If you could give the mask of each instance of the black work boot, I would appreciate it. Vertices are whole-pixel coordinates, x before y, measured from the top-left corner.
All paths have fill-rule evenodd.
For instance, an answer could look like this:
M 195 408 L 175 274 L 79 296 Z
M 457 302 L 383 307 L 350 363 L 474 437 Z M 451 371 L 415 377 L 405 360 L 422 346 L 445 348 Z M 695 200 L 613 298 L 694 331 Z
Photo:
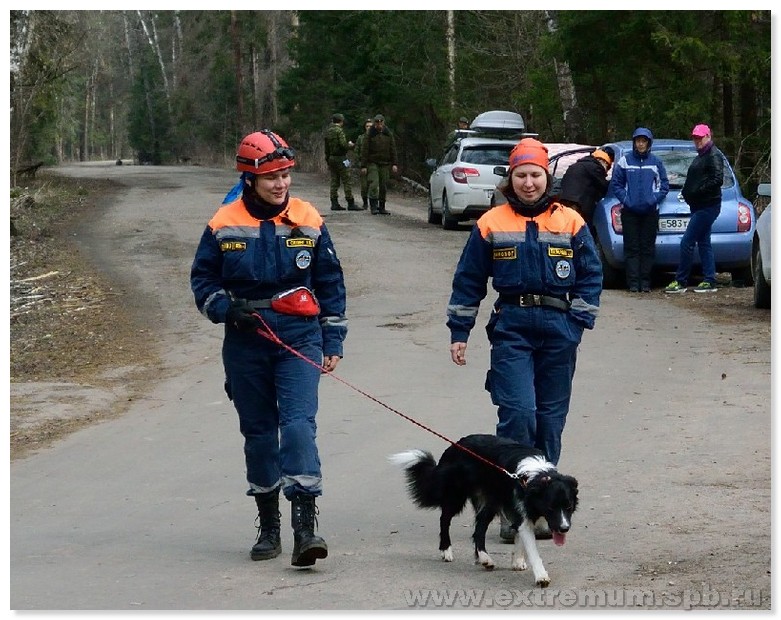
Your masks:
M 347 198 L 347 210 L 350 211 L 360 211 L 363 209 L 357 205 L 356 204 L 353 198 L 349 198 L 348 200 Z
M 334 211 L 343 211 L 346 209 L 340 205 L 338 201 L 338 198 L 332 198 L 331 201 L 331 210 Z
M 379 204 L 378 214 L 388 215 L 390 213 L 386 210 L 385 205 L 385 201 L 380 199 Z
M 364 195 L 362 195 L 362 209 L 364 210 L 368 209 L 368 196 Z
M 379 205 L 379 200 L 374 198 L 369 198 L 369 201 L 371 214 L 375 215 L 378 213 Z
M 281 554 L 279 498 L 279 487 L 275 490 L 268 493 L 255 495 L 255 499 L 258 509 L 258 538 L 251 550 L 250 556 L 253 561 L 272 559 Z
M 291 519 L 294 536 L 294 546 L 291 561 L 291 565 L 299 567 L 305 567 L 314 565 L 316 560 L 326 558 L 328 554 L 327 544 L 322 538 L 314 534 L 316 508 L 314 496 L 310 495 L 299 494 L 294 496 L 291 502 Z

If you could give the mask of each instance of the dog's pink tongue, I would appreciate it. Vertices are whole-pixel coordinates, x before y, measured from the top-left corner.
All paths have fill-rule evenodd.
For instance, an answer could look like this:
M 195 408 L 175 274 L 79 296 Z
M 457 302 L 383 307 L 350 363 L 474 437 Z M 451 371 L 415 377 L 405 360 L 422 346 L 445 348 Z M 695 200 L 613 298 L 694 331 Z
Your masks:
M 553 540 L 554 542 L 557 546 L 561 546 L 565 544 L 566 534 L 558 532 L 553 532 Z

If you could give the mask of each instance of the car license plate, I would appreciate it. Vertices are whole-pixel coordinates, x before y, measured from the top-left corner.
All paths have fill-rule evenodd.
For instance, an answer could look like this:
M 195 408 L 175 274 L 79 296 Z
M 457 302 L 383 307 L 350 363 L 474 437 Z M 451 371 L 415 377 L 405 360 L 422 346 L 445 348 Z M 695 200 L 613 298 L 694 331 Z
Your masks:
M 672 232 L 681 232 L 685 231 L 689 221 L 689 218 L 679 217 L 660 217 L 658 227 L 659 231 Z
M 490 203 L 490 202 L 494 195 L 494 189 L 487 189 L 486 188 L 485 193 L 486 200 Z

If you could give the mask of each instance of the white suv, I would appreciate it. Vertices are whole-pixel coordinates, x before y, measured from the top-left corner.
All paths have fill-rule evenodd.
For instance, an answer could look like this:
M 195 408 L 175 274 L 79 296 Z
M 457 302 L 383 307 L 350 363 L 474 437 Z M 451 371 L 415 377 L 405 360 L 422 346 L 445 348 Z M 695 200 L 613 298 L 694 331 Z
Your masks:
M 478 218 L 491 207 L 491 201 L 495 188 L 502 178 L 493 171 L 498 166 L 507 166 L 510 152 L 517 143 L 518 139 L 507 139 L 472 137 L 464 137 L 456 140 L 446 151 L 430 176 L 429 189 L 428 222 L 432 224 L 441 224 L 444 229 L 456 229 L 459 222 Z M 430 166 L 434 160 L 428 160 Z
M 492 110 L 480 114 L 473 119 L 469 129 L 455 131 L 455 142 L 447 146 L 440 160 L 430 159 L 426 162 L 433 171 L 429 181 L 428 223 L 441 224 L 444 229 L 456 229 L 459 222 L 478 218 L 492 206 L 491 202 L 496 186 L 502 179 L 500 173 L 506 170 L 510 152 L 522 137 L 538 135 L 525 133 L 525 122 L 519 113 L 501 110 Z

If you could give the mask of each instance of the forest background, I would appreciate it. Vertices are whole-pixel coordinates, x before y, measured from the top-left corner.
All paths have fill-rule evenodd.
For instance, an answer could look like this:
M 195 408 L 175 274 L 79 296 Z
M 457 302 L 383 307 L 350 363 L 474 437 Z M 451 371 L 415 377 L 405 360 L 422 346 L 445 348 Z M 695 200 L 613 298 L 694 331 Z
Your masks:
M 12 175 L 32 165 L 77 161 L 133 159 L 137 163 L 233 166 L 236 146 L 242 136 L 265 127 L 278 131 L 297 151 L 303 170 L 324 172 L 323 135 L 334 111 L 345 114 L 348 138 L 355 140 L 367 118 L 381 112 L 396 137 L 403 175 L 425 186 L 429 173 L 424 160 L 441 154 L 444 140 L 460 115 L 471 118 L 486 110 L 511 110 L 523 114 L 529 132 L 537 132 L 543 141 L 594 144 L 630 137 L 636 126 L 648 126 L 657 137 L 689 139 L 692 126 L 703 121 L 712 127 L 715 141 L 734 165 L 747 196 L 759 182 L 770 181 L 771 127 L 771 11 L 345 11 L 10 11 L 10 16 L 10 159 Z

